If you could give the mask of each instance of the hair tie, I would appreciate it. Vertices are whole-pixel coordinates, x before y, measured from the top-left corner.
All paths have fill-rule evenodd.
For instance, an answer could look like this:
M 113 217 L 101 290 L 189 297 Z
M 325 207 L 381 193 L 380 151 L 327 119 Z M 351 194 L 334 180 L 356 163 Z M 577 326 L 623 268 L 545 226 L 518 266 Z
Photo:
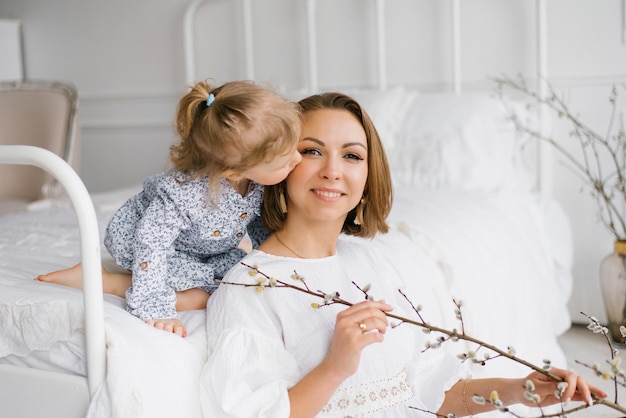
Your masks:
M 207 107 L 211 106 L 215 99 L 215 97 L 213 93 L 209 93 L 208 97 L 206 101 L 206 103 Z

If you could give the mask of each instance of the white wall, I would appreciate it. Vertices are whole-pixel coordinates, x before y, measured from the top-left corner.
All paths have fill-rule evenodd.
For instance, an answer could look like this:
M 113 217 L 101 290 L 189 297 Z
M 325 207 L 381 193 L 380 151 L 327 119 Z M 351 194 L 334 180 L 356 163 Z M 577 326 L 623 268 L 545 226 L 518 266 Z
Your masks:
M 62 79 L 73 82 L 79 90 L 81 110 L 82 162 L 81 174 L 90 191 L 102 191 L 139 182 L 145 176 L 160 170 L 166 162 L 168 146 L 174 139 L 171 125 L 177 100 L 185 90 L 182 39 L 182 19 L 187 0 L 111 0 L 104 2 L 85 0 L 0 0 L 0 18 L 20 18 L 24 25 L 25 69 L 28 78 Z M 588 123 L 602 131 L 607 121 L 607 100 L 612 84 L 626 82 L 626 47 L 622 41 L 624 8 L 622 0 L 547 0 L 549 77 L 556 88 L 569 94 L 572 105 Z M 534 77 L 536 40 L 534 32 L 535 1 L 525 0 L 465 0 L 461 2 L 464 88 L 468 90 L 491 90 L 490 76 L 520 73 Z M 390 84 L 411 84 L 423 90 L 450 90 L 451 76 L 450 61 L 449 2 L 440 0 L 394 0 L 388 2 L 388 68 Z M 374 44 L 373 0 L 319 0 L 319 32 L 320 86 L 329 87 L 362 86 L 376 82 L 371 49 L 363 46 Z M 253 0 L 255 35 L 256 78 L 287 90 L 306 86 L 308 74 L 306 66 L 304 0 Z M 573 318 L 581 322 L 580 310 L 604 318 L 598 284 L 598 267 L 602 257 L 612 249 L 612 237 L 595 222 L 595 205 L 573 177 L 554 156 L 554 194 L 570 217 L 575 233 L 575 293 L 570 304 Z M 200 13 L 202 23 L 195 35 L 204 42 L 198 47 L 204 57 L 198 64 L 198 75 L 220 81 L 245 77 L 241 55 L 235 52 L 243 42 L 238 24 L 231 23 L 239 11 L 239 1 L 212 0 Z M 402 39 L 404 46 L 393 48 Z
M 556 88 L 569 98 L 572 111 L 579 114 L 581 119 L 598 132 L 604 134 L 609 124 L 610 109 L 608 98 L 614 84 L 623 85 L 626 80 L 626 45 L 623 40 L 624 22 L 624 4 L 620 1 L 604 1 L 598 2 L 581 0 L 555 2 L 547 0 L 550 26 L 548 35 L 550 40 L 548 51 L 550 80 Z M 595 315 L 604 320 L 599 283 L 599 265 L 603 257 L 612 251 L 613 238 L 597 221 L 597 207 L 588 190 L 581 191 L 581 183 L 575 179 L 562 158 L 554 154 L 554 195 L 562 205 L 569 216 L 573 227 L 575 243 L 574 258 L 575 291 L 570 302 L 571 312 L 574 320 L 584 322 L 581 311 Z M 553 127 L 560 137 L 566 139 L 568 134 L 555 121 Z M 622 95 L 619 108 L 626 110 L 626 95 Z
M 103 2 L 76 0 L 55 1 L 39 0 L 11 1 L 1 0 L 0 5 L 0 18 L 22 18 L 23 24 L 26 77 L 33 79 L 58 79 L 73 82 L 79 90 L 82 146 L 82 176 L 90 191 L 100 191 L 138 182 L 147 175 L 162 169 L 167 157 L 167 148 L 173 139 L 171 124 L 177 99 L 184 90 L 181 20 L 186 2 L 182 0 L 154 1 L 131 1 L 114 0 Z
M 19 20 L 5 19 L 0 19 L 0 57 L 3 57 L 0 61 L 0 80 L 7 81 L 21 81 L 24 77 L 23 72 L 23 68 L 21 36 L 21 24 Z

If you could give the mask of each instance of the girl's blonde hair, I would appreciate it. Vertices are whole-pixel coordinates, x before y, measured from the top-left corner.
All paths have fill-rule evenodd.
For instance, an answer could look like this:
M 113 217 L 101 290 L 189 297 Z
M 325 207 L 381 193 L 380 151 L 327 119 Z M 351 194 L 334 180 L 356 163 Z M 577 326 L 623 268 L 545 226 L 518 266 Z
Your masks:
M 188 179 L 194 179 L 205 175 L 209 175 L 209 194 L 214 197 L 219 195 L 219 183 L 221 178 L 239 179 L 251 167 L 270 160 L 276 156 L 285 155 L 293 150 L 299 139 L 301 128 L 301 115 L 297 105 L 285 99 L 271 89 L 258 85 L 251 81 L 234 81 L 215 87 L 204 81 L 196 84 L 179 102 L 176 115 L 176 131 L 180 140 L 170 148 L 170 159 L 175 169 L 189 175 Z M 214 101 L 208 105 L 206 99 L 213 93 Z
M 368 175 L 363 194 L 365 204 L 363 212 L 363 220 L 360 225 L 354 223 L 357 213 L 358 206 L 354 208 L 348 213 L 343 225 L 342 232 L 346 234 L 362 237 L 372 237 L 378 233 L 386 233 L 389 228 L 386 219 L 391 209 L 393 198 L 393 191 L 390 170 L 383 144 L 373 123 L 365 111 L 355 100 L 345 94 L 329 92 L 308 97 L 299 102 L 301 112 L 305 114 L 310 111 L 325 109 L 347 110 L 360 122 L 366 135 L 368 150 Z M 281 210 L 280 199 L 280 193 L 286 193 L 285 180 L 277 185 L 266 186 L 262 211 L 263 224 L 272 232 L 281 230 L 288 215 Z

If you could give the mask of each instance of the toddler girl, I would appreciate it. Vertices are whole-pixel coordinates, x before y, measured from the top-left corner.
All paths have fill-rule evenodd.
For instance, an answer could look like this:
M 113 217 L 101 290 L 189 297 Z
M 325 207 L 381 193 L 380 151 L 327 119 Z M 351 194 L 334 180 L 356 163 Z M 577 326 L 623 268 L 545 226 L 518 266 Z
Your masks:
M 115 213 L 106 230 L 104 244 L 119 266 L 129 270 L 130 274 L 113 274 L 103 270 L 103 287 L 105 292 L 125 296 L 129 312 L 153 326 L 185 337 L 186 332 L 181 322 L 176 318 L 177 302 L 180 310 L 203 308 L 210 294 L 218 285 L 215 280 L 221 277 L 246 254 L 238 245 L 247 232 L 254 248 L 269 235 L 262 225 L 260 215 L 264 185 L 280 183 L 301 159 L 297 147 L 301 126 L 300 114 L 295 105 L 268 89 L 247 81 L 234 81 L 215 88 L 205 82 L 198 83 L 179 101 L 175 127 L 181 141 L 170 148 L 170 158 L 173 168 L 166 172 L 147 178 L 140 193 L 132 197 Z M 83 283 L 79 264 L 71 268 L 39 276 L 38 280 L 81 288 Z

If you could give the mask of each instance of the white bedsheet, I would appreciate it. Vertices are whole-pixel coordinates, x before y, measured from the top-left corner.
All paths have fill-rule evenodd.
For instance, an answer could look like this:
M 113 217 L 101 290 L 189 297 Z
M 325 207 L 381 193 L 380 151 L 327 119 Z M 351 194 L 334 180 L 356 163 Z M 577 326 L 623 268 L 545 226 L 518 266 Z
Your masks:
M 0 362 L 60 372 L 85 375 L 84 332 L 82 291 L 31 280 L 39 274 L 74 265 L 79 261 L 78 235 L 72 210 L 62 204 L 55 208 L 0 217 L 0 340 Z M 189 332 L 185 339 L 150 327 L 126 312 L 122 298 L 107 295 L 104 307 L 107 351 L 107 386 L 100 389 L 90 409 L 89 417 L 162 417 L 173 416 L 200 417 L 200 411 L 197 396 L 197 376 L 206 356 L 205 311 L 184 312 L 181 317 Z M 99 210 L 101 230 L 105 226 L 112 212 L 108 210 Z
M 539 363 L 548 357 L 557 365 L 566 365 L 556 337 L 570 325 L 566 303 L 571 287 L 567 251 L 555 258 L 555 248 L 567 248 L 567 225 L 557 217 L 549 221 L 554 234 L 544 230 L 545 222 L 535 196 L 520 194 L 468 193 L 406 188 L 396 188 L 396 200 L 390 219 L 392 231 L 373 240 L 372 246 L 390 259 L 397 268 L 392 274 L 406 274 L 428 283 L 429 277 L 420 277 L 420 259 L 435 260 L 445 278 L 432 286 L 428 293 L 437 295 L 437 301 L 414 301 L 434 308 L 423 313 L 434 323 L 439 320 L 449 327 L 454 326 L 452 297 L 462 299 L 466 329 L 471 335 L 483 338 L 499 347 L 514 346 L 521 357 Z M 84 375 L 82 292 L 32 280 L 38 274 L 70 266 L 79 261 L 78 235 L 74 216 L 67 206 L 47 202 L 34 212 L 0 216 L 0 361 Z M 181 316 L 190 333 L 185 339 L 151 328 L 125 311 L 122 298 L 106 296 L 105 319 L 107 350 L 107 385 L 100 390 L 89 411 L 92 417 L 140 417 L 199 416 L 198 375 L 206 356 L 206 343 L 204 311 L 187 312 Z M 473 371 L 477 375 L 524 375 L 528 370 L 501 359 Z M 123 193 L 98 197 L 96 206 L 102 231 L 113 211 L 127 196 Z M 448 348 L 457 352 L 464 348 L 457 345 Z

